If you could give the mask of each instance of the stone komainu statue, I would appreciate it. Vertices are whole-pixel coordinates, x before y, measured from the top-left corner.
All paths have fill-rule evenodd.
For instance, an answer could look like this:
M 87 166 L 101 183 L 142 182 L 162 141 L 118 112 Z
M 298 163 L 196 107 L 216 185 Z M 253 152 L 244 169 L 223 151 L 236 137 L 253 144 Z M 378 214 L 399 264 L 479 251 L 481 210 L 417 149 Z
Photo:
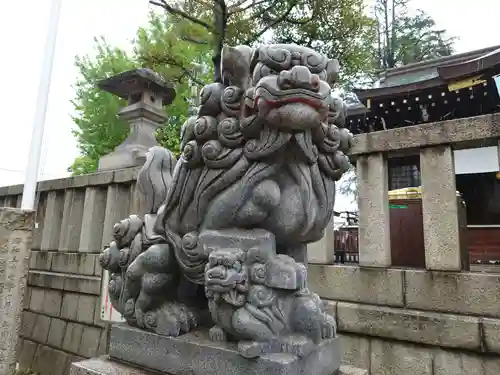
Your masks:
M 352 134 L 344 127 L 346 107 L 342 101 L 331 97 L 331 86 L 338 74 L 338 63 L 310 49 L 294 45 L 266 45 L 256 49 L 245 46 L 224 47 L 221 66 L 223 83 L 207 84 L 201 92 L 201 105 L 197 115 L 188 119 L 182 129 L 182 154 L 178 162 L 170 151 L 159 147 L 152 148 L 138 178 L 138 184 L 147 201 L 149 212 L 143 218 L 133 215 L 114 226 L 114 242 L 101 254 L 101 266 L 110 271 L 109 294 L 114 307 L 121 312 L 129 324 L 164 335 L 176 336 L 190 331 L 207 320 L 212 326 L 208 334 L 212 340 L 238 340 L 241 355 L 252 357 L 271 352 L 287 352 L 302 355 L 320 341 L 336 336 L 334 319 L 325 312 L 318 296 L 307 289 L 305 260 L 307 243 L 319 240 L 332 217 L 335 193 L 335 183 L 350 166 L 346 153 L 351 148 Z

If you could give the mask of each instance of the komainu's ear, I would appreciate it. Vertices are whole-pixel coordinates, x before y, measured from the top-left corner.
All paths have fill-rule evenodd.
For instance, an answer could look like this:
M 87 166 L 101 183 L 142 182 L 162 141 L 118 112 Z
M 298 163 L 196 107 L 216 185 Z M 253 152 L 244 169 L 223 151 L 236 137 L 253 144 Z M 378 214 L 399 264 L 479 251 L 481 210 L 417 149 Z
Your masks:
M 221 72 L 222 81 L 226 85 L 232 85 L 237 86 L 245 90 L 250 76 L 250 65 L 251 57 L 253 53 L 253 49 L 247 46 L 238 46 L 236 47 L 224 46 L 222 51 Z
M 330 59 L 327 64 L 326 68 L 327 76 L 327 83 L 331 84 L 332 85 L 337 81 L 340 69 L 339 61 L 336 59 Z

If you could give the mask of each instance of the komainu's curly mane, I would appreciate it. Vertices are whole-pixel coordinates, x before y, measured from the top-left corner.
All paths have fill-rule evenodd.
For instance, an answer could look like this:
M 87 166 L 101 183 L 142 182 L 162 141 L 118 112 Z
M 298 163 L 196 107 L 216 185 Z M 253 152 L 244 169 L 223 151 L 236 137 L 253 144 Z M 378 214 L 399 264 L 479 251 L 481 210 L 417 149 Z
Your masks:
M 343 102 L 330 96 L 330 84 L 334 82 L 338 71 L 338 64 L 309 49 L 296 46 L 274 45 L 252 50 L 245 46 L 233 48 L 225 47 L 222 65 L 224 84 L 212 83 L 203 88 L 198 116 L 188 119 L 182 129 L 183 153 L 177 165 L 168 197 L 160 213 L 156 229 L 170 240 L 176 251 L 177 260 L 188 278 L 197 283 L 203 283 L 204 256 L 196 257 L 183 247 L 183 237 L 187 235 L 191 239 L 204 229 L 222 229 L 232 227 L 262 227 L 276 234 L 278 243 L 285 246 L 290 242 L 306 243 L 318 239 L 331 218 L 334 200 L 334 183 L 350 165 L 345 153 L 350 146 L 352 135 L 344 128 L 345 110 Z M 292 199 L 301 215 L 274 209 L 285 202 L 285 198 Z M 286 227 L 279 228 L 276 220 L 285 221 Z M 286 220 L 295 222 L 291 227 Z
M 160 334 L 176 336 L 190 331 L 200 323 L 199 317 L 209 308 L 215 326 L 210 332 L 212 339 L 224 339 L 228 334 L 238 340 L 268 340 L 266 345 L 246 346 L 240 353 L 254 357 L 263 351 L 288 351 L 288 335 L 301 335 L 313 343 L 335 336 L 334 320 L 324 311 L 319 297 L 307 289 L 307 272 L 304 264 L 307 243 L 320 239 L 332 217 L 335 194 L 335 183 L 350 166 L 347 155 L 353 138 L 345 126 L 346 109 L 342 100 L 331 97 L 331 87 L 338 74 L 338 62 L 310 49 L 298 46 L 276 44 L 253 49 L 246 46 L 224 47 L 221 70 L 222 82 L 206 85 L 200 93 L 201 104 L 197 115 L 189 118 L 182 127 L 182 154 L 177 162 L 170 151 L 157 147 L 151 149 L 145 165 L 139 174 L 138 184 L 146 199 L 148 214 L 141 218 L 133 216 L 116 225 L 114 234 L 115 240 L 101 255 L 101 265 L 112 273 L 109 288 L 112 303 L 131 324 Z

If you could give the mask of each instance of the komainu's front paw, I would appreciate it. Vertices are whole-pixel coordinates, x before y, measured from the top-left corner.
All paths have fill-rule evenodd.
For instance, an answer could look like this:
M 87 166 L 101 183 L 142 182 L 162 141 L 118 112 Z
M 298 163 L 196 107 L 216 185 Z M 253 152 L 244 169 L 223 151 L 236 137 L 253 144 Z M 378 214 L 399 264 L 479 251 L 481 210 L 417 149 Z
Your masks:
M 198 313 L 196 310 L 178 302 L 172 302 L 166 302 L 160 309 L 146 313 L 145 318 L 149 320 L 149 329 L 161 335 L 177 337 L 182 334 L 187 333 L 197 327 L 198 323 Z M 154 317 L 150 315 L 154 313 Z
M 227 335 L 226 333 L 221 327 L 217 326 L 213 326 L 209 331 L 209 338 L 211 341 L 215 341 L 222 342 L 227 341 Z
M 322 317 L 323 317 L 320 324 L 321 324 L 321 334 L 323 339 L 327 339 L 334 338 L 336 335 L 336 324 L 334 319 L 331 315 L 324 313 Z

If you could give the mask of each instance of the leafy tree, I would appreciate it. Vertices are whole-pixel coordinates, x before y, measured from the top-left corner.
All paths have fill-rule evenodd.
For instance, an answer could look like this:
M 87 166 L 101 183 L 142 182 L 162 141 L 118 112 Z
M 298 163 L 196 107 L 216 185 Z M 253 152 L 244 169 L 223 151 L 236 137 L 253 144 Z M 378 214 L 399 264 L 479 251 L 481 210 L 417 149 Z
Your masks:
M 292 25 L 304 25 L 308 24 L 312 27 L 318 27 L 316 20 L 320 9 L 316 0 L 189 0 L 180 7 L 172 0 L 150 0 L 150 4 L 162 8 L 169 14 L 188 21 L 204 28 L 208 39 L 203 40 L 212 46 L 212 58 L 214 66 L 214 79 L 217 83 L 221 80 L 220 73 L 220 62 L 222 48 L 224 44 L 234 45 L 239 44 L 251 45 L 256 42 L 262 41 L 267 34 L 279 32 L 280 29 Z
M 437 28 L 434 20 L 421 9 L 412 14 L 409 11 L 410 0 L 376 0 L 373 9 L 373 17 L 376 35 L 375 42 L 371 47 L 373 59 L 371 68 L 368 72 L 372 79 L 377 77 L 380 71 L 412 63 L 452 55 L 453 47 L 456 37 L 447 37 L 445 30 Z M 339 192 L 355 200 L 357 196 L 356 177 L 354 166 L 343 178 L 338 187 Z
M 341 66 L 341 79 L 342 87 L 345 88 L 358 81 L 361 74 L 371 68 L 372 58 L 372 45 L 375 40 L 375 21 L 365 14 L 364 0 L 325 0 L 323 1 L 309 1 L 301 3 L 292 12 L 295 19 L 301 21 L 284 23 L 273 35 L 273 41 L 284 43 L 294 43 L 310 47 L 320 51 L 330 57 L 338 59 Z
M 145 66 L 151 68 L 175 84 L 177 94 L 175 100 L 167 109 L 168 122 L 156 132 L 159 143 L 175 152 L 179 152 L 179 139 L 180 127 L 187 117 L 190 100 L 193 96 L 191 85 L 198 86 L 208 79 L 210 73 L 209 46 L 182 40 L 180 33 L 198 36 L 200 28 L 181 20 L 172 19 L 166 14 L 155 14 L 151 13 L 147 27 L 139 28 L 136 39 L 132 43 L 132 53 L 128 53 L 121 49 L 110 46 L 104 38 L 95 38 L 94 54 L 76 57 L 75 62 L 79 72 L 75 87 L 75 97 L 72 102 L 77 114 L 72 118 L 77 128 L 72 132 L 76 138 L 81 155 L 76 158 L 69 170 L 75 174 L 93 173 L 97 168 L 99 158 L 110 152 L 127 137 L 129 130 L 128 123 L 118 118 L 117 113 L 126 104 L 124 100 L 101 90 L 95 85 L 98 80 L 138 67 Z M 152 58 L 160 51 L 168 51 L 168 59 L 156 61 Z
M 210 59 L 211 48 L 209 44 L 203 42 L 204 32 L 203 28 L 186 20 L 166 14 L 152 14 L 148 27 L 139 28 L 134 50 L 136 60 L 142 66 L 150 68 L 175 84 L 177 94 L 175 100 L 167 109 L 169 119 L 166 125 L 157 131 L 157 138 L 160 144 L 174 152 L 179 154 L 180 138 L 180 128 L 188 116 L 189 108 L 201 87 L 209 80 L 212 73 Z
M 343 89 L 363 78 L 364 73 L 423 59 L 451 53 L 453 40 L 444 38 L 444 31 L 436 29 L 433 20 L 421 11 L 411 17 L 407 9 L 408 0 L 376 0 L 373 17 L 367 17 L 362 0 L 269 0 L 188 0 L 181 4 L 162 0 L 150 0 L 150 4 L 166 10 L 162 14 L 152 13 L 147 26 L 139 29 L 136 39 L 132 43 L 132 54 L 111 46 L 102 38 L 96 39 L 95 54 L 76 57 L 76 64 L 80 73 L 75 85 L 76 95 L 73 102 L 77 115 L 73 118 L 77 127 L 74 131 L 81 153 L 70 168 L 75 174 L 94 172 L 99 158 L 113 150 L 127 135 L 129 126 L 116 116 L 119 108 L 125 105 L 124 101 L 97 88 L 95 84 L 97 80 L 140 66 L 150 67 L 175 84 L 177 96 L 173 104 L 168 107 L 169 121 L 157 133 L 159 143 L 178 153 L 179 143 L 179 130 L 186 117 L 194 93 L 193 86 L 198 89 L 206 82 L 213 71 L 215 81 L 220 81 L 220 58 L 223 44 L 252 44 L 266 39 L 278 42 L 295 43 L 310 46 L 340 60 L 342 67 Z
M 168 121 L 157 133 L 157 138 L 160 144 L 175 152 L 179 152 L 179 136 L 181 124 L 186 120 L 191 99 L 204 83 L 209 81 L 209 75 L 215 70 L 215 80 L 220 80 L 220 55 L 223 43 L 235 44 L 250 43 L 259 39 L 269 29 L 281 22 L 294 21 L 283 15 L 273 24 L 265 24 L 259 21 L 259 17 L 265 17 L 270 8 L 283 1 L 277 0 L 268 0 L 236 1 L 229 3 L 219 0 L 211 2 L 207 0 L 188 0 L 181 6 L 171 6 L 165 1 L 150 1 L 150 3 L 166 9 L 164 13 L 151 13 L 148 25 L 139 29 L 136 37 L 132 44 L 132 53 L 110 46 L 104 38 L 96 38 L 94 54 L 78 56 L 75 61 L 79 74 L 75 87 L 76 94 L 73 103 L 76 113 L 73 119 L 76 125 L 74 132 L 81 154 L 68 170 L 76 174 L 95 172 L 100 157 L 110 152 L 125 139 L 129 131 L 129 125 L 116 116 L 120 108 L 126 105 L 125 101 L 101 90 L 96 87 L 96 81 L 141 66 L 151 68 L 175 84 L 177 95 L 175 101 L 168 108 Z M 212 64 L 216 67 L 213 71 Z
M 300 27 L 311 32 L 317 28 L 323 30 L 316 38 L 323 51 L 335 56 L 339 55 L 350 72 L 358 71 L 366 59 L 360 50 L 345 47 L 353 44 L 353 38 L 363 39 L 359 32 L 362 28 L 356 21 L 358 16 L 362 16 L 361 0 L 329 0 L 331 9 L 314 0 L 190 0 L 169 4 L 166 0 L 150 0 L 151 4 L 165 10 L 162 14 L 152 13 L 147 26 L 140 29 L 132 45 L 133 52 L 129 53 L 109 45 L 104 38 L 96 39 L 95 54 L 77 57 L 75 61 L 80 73 L 75 85 L 76 95 L 73 103 L 77 114 L 74 118 L 76 128 L 74 132 L 81 154 L 69 169 L 75 174 L 94 172 L 100 157 L 110 152 L 125 139 L 128 133 L 128 125 L 116 116 L 119 108 L 125 105 L 124 101 L 97 88 L 95 84 L 100 79 L 140 66 L 152 68 L 175 84 L 177 93 L 174 103 L 168 107 L 169 121 L 157 133 L 158 142 L 177 153 L 179 146 L 179 130 L 187 115 L 190 101 L 194 93 L 191 86 L 199 88 L 208 80 L 212 71 L 216 81 L 220 81 L 220 56 L 223 44 L 250 44 L 262 41 L 270 31 L 284 38 L 281 29 L 302 33 Z M 342 8 L 330 18 L 323 15 L 338 5 Z M 346 30 L 350 32 L 334 33 L 333 29 Z M 335 42 L 321 42 L 321 40 L 335 40 Z
M 95 171 L 100 157 L 110 152 L 127 137 L 128 124 L 117 117 L 118 110 L 126 104 L 124 100 L 98 89 L 95 84 L 97 80 L 131 69 L 136 65 L 132 58 L 123 50 L 109 46 L 104 38 L 95 38 L 95 56 L 77 56 L 75 62 L 80 74 L 75 85 L 75 98 L 72 102 L 77 114 L 72 118 L 77 128 L 72 132 L 76 138 L 81 155 L 73 163 L 69 170 L 75 174 L 83 174 Z

